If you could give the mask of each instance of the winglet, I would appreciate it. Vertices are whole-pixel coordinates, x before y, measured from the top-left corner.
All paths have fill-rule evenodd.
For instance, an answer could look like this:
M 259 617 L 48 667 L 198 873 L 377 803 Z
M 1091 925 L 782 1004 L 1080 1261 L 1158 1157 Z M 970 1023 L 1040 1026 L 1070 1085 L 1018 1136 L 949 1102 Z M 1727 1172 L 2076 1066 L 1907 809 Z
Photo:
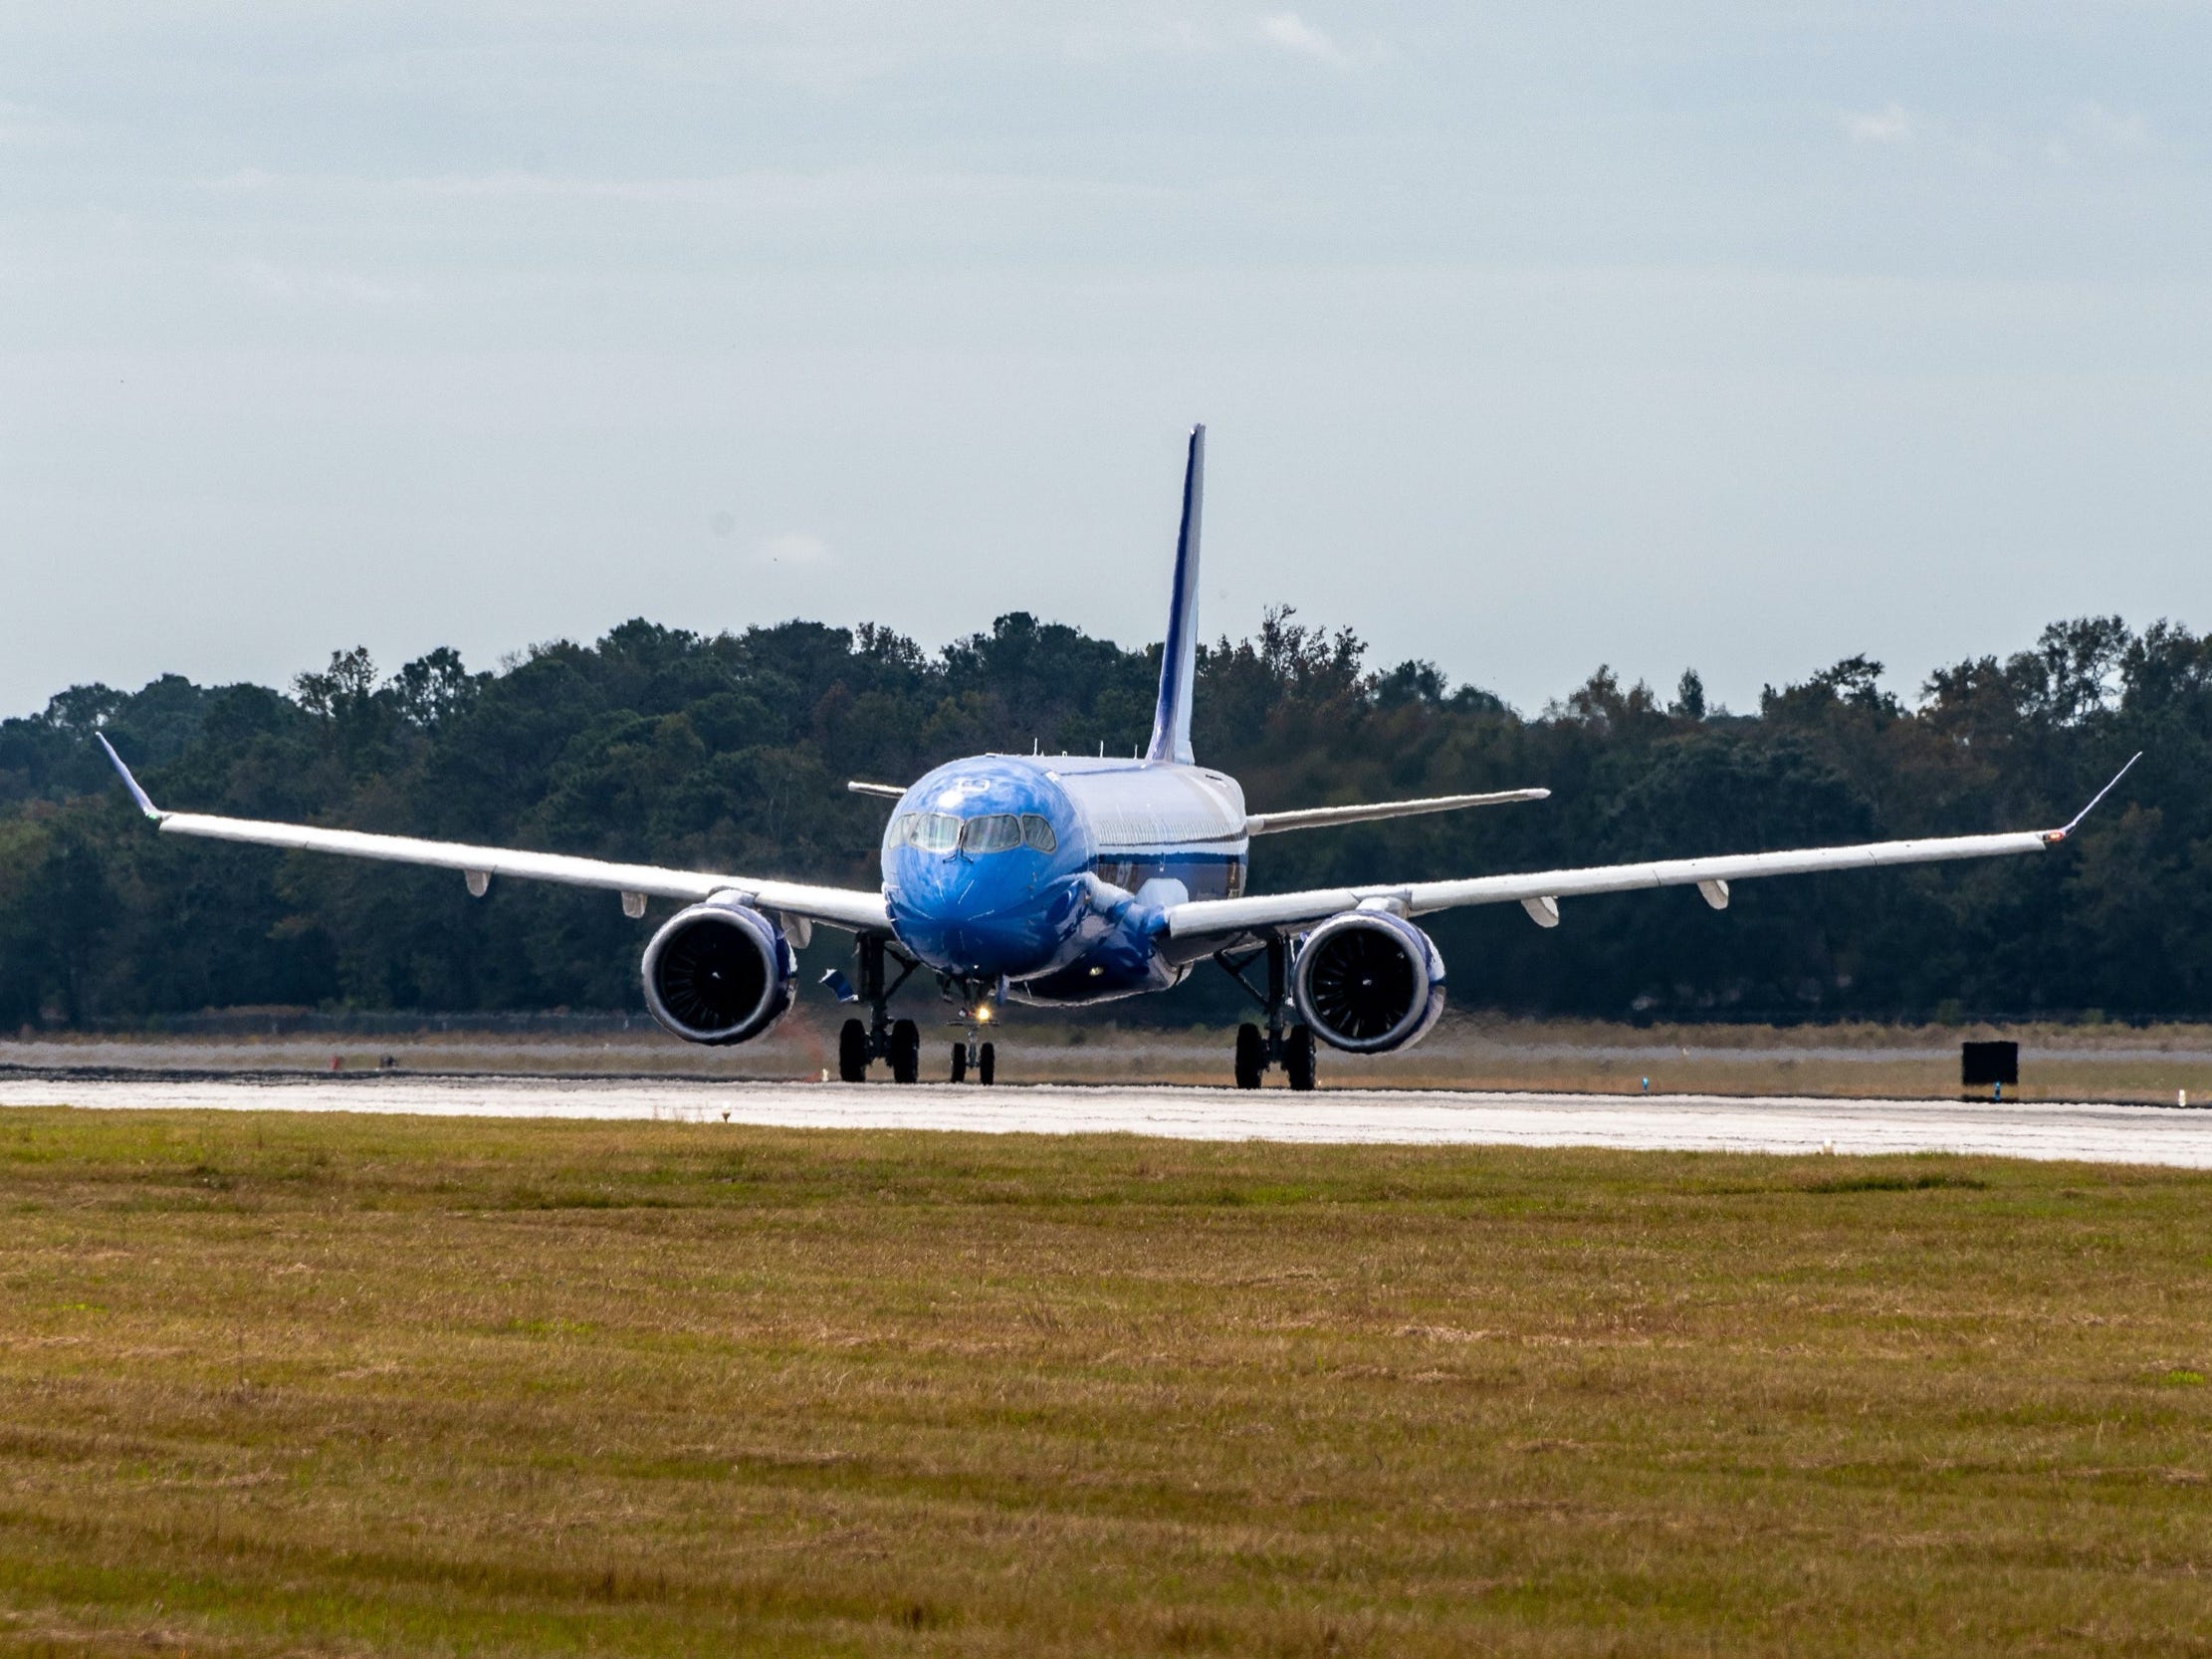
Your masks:
M 1197 634 L 1198 586 L 1205 461 L 1205 425 L 1199 424 L 1191 431 L 1170 616 L 1165 640 L 1155 725 L 1146 759 L 1192 765 L 1191 720 Z
M 156 808 L 104 734 L 96 733 L 96 737 L 142 814 L 150 821 L 159 823 L 166 815 Z
M 2141 757 L 2142 752 L 2138 752 L 2130 758 L 2104 787 L 2064 828 L 2044 832 L 2044 838 L 2047 844 L 2055 845 L 2066 839 L 2118 783 Z

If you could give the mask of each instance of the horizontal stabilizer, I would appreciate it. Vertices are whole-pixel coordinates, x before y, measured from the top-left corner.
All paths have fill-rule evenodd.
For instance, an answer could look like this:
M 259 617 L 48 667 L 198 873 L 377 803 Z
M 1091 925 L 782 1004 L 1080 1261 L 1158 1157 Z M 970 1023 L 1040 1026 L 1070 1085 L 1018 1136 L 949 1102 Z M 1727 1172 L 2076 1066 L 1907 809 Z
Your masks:
M 1551 792 L 1537 788 L 1480 794 L 1471 794 L 1288 811 L 1247 816 L 1243 832 L 1251 835 L 1433 814 L 1474 807 L 1545 800 Z

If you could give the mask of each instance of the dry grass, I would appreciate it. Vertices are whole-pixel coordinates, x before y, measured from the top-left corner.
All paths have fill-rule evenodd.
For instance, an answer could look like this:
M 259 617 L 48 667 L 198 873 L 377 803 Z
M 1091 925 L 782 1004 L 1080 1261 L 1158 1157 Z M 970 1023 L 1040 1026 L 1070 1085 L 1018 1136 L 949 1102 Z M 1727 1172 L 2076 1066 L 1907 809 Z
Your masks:
M 1976 1161 L 1240 1145 L 325 1116 L 77 1112 L 0 1114 L 0 1648 L 48 1652 L 1266 1654 L 2212 1652 L 2212 1176 Z

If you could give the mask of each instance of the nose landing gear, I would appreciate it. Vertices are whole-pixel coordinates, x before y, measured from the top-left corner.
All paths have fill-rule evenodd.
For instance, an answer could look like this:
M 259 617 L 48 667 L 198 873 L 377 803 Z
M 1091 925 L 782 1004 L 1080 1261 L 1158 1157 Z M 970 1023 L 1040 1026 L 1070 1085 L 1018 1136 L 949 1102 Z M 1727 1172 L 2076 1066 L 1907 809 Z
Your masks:
M 1287 998 L 1287 943 L 1279 937 L 1271 937 L 1264 945 L 1239 956 L 1223 950 L 1214 958 L 1265 1012 L 1265 1028 L 1249 1022 L 1238 1026 L 1232 1070 L 1237 1088 L 1259 1088 L 1270 1066 L 1280 1066 L 1292 1090 L 1305 1091 L 1315 1088 L 1317 1077 L 1317 1044 L 1310 1028 L 1302 1023 L 1285 1027 L 1283 1011 Z M 1266 990 L 1260 992 L 1245 977 L 1244 970 L 1263 955 L 1266 961 Z
M 1003 995 L 1003 980 L 996 987 L 987 988 L 970 983 L 957 985 L 948 981 L 945 986 L 948 996 L 956 997 L 962 1016 L 952 1023 L 962 1029 L 963 1036 L 952 1045 L 950 1080 L 957 1085 L 971 1078 L 983 1085 L 991 1085 L 995 1079 L 995 1051 L 994 1043 L 981 1039 L 982 1026 L 991 1019 L 994 1003 Z
M 919 1081 L 921 1035 L 913 1020 L 890 1021 L 886 1010 L 889 999 L 915 970 L 918 963 L 890 947 L 882 937 L 863 935 L 855 944 L 861 983 L 855 1000 L 868 1002 L 872 1015 L 866 1024 L 857 1018 L 845 1020 L 839 1036 L 839 1077 L 846 1082 L 864 1082 L 871 1061 L 888 1061 L 894 1081 L 909 1084 Z M 886 956 L 895 957 L 901 966 L 896 978 L 886 983 Z
M 976 1082 L 988 1086 L 995 1081 L 995 1044 L 987 1041 L 978 1043 L 972 1036 L 952 1045 L 950 1079 L 953 1083 L 963 1083 L 973 1071 Z

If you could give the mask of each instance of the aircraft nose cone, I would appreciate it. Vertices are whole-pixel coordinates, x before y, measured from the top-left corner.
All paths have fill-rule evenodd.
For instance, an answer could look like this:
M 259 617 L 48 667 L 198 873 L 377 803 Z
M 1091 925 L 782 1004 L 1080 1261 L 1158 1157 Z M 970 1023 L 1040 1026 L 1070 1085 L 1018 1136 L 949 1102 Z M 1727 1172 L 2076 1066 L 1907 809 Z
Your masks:
M 1074 918 L 1057 884 L 1038 884 L 1012 864 L 982 867 L 986 861 L 957 858 L 930 857 L 901 870 L 893 914 L 898 933 L 933 966 L 949 972 L 982 977 L 1038 973 L 1051 962 Z
M 904 870 L 899 884 L 904 907 L 917 917 L 941 926 L 956 925 L 974 909 L 974 866 L 957 857 L 922 856 Z

